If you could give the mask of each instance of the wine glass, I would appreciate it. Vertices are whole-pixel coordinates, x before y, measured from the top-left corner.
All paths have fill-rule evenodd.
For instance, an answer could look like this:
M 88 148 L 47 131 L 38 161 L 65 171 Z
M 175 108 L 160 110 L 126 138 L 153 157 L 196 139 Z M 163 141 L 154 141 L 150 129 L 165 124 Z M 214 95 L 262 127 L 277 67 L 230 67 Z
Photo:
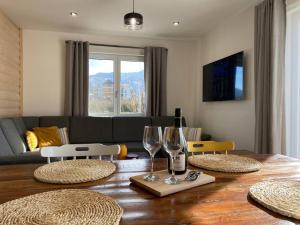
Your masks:
M 185 145 L 185 141 L 182 129 L 181 127 L 166 127 L 164 132 L 163 139 L 163 146 L 165 150 L 170 156 L 171 160 L 172 174 L 170 177 L 165 179 L 165 184 L 175 185 L 180 183 L 180 180 L 175 177 L 174 166 L 174 161 L 179 152 L 181 152 Z
M 162 132 L 161 127 L 153 126 L 145 126 L 144 130 L 143 143 L 145 149 L 149 152 L 151 160 L 151 171 L 149 175 L 144 176 L 144 180 L 149 181 L 155 181 L 159 179 L 159 177 L 158 176 L 153 174 L 153 163 L 155 154 L 161 149 L 162 145 Z

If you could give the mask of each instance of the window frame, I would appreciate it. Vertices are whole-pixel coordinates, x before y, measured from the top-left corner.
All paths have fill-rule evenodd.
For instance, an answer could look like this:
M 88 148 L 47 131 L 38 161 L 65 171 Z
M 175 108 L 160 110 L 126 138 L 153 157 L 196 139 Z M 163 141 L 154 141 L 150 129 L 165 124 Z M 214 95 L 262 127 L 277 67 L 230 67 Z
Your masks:
M 114 95 L 113 100 L 113 106 L 114 108 L 113 113 L 95 113 L 91 114 L 88 111 L 88 115 L 94 117 L 106 117 L 117 116 L 122 117 L 122 116 L 126 117 L 131 116 L 133 117 L 138 116 L 145 116 L 145 112 L 139 113 L 121 112 L 121 92 L 120 88 L 121 74 L 121 62 L 123 61 L 134 62 L 144 62 L 144 55 L 133 55 L 121 54 L 101 53 L 90 53 L 89 55 L 89 59 L 102 60 L 112 60 L 113 62 L 113 79 L 114 83 L 113 90 Z

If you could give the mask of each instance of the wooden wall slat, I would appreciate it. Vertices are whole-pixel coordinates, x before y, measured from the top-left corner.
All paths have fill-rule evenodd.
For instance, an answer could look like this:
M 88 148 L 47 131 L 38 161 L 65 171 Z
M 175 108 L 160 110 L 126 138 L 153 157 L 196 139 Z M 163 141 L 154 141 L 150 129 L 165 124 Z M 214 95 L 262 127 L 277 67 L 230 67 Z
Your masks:
M 20 28 L 15 25 L 0 9 L 0 28 L 1 32 L 0 39 L 0 117 L 18 116 L 22 114 L 22 52 L 22 38 Z
M 19 98 L 20 98 L 19 94 L 14 92 L 8 91 L 0 91 L 0 101 L 3 100 L 10 101 L 14 101 L 18 102 Z M 1 107 L 2 109 L 2 106 Z
M 19 107 L 15 107 L 17 108 L 6 108 L 4 109 L 0 108 L 0 113 L 1 117 L 8 117 L 17 116 L 21 116 L 17 114 L 16 115 L 16 111 L 20 110 L 19 109 Z
M 14 101 L 5 101 L 7 100 L 3 101 L 0 100 L 1 105 L 5 107 L 6 108 L 18 108 L 19 106 L 18 102 Z
M 21 62 L 11 61 L 6 57 L 8 56 L 4 57 L 3 58 L 0 54 L 0 69 L 3 70 L 8 70 L 6 71 L 14 69 L 19 71 L 20 70 L 20 66 L 19 63 Z M 15 55 L 12 57 L 16 57 Z
M 1 83 L 0 84 L 0 89 L 3 91 L 8 92 L 12 92 L 14 93 L 19 92 L 19 87 L 15 85 L 8 85 Z

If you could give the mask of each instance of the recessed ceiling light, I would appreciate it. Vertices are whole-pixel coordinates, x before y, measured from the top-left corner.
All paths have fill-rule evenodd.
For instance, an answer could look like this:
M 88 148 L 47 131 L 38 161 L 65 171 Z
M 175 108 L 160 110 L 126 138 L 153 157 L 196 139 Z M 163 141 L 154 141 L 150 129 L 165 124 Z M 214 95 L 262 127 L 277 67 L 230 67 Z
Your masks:
M 78 13 L 76 12 L 70 12 L 70 14 L 73 18 L 74 17 L 78 16 Z
M 178 21 L 174 21 L 173 24 L 173 26 L 179 26 L 180 22 Z

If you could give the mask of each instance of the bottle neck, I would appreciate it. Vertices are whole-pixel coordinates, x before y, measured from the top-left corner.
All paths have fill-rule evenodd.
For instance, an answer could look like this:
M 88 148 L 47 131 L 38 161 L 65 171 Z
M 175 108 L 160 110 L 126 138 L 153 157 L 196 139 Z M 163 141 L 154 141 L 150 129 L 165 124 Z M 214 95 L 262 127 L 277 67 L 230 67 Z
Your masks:
M 175 111 L 174 123 L 175 127 L 182 127 L 181 119 L 182 120 L 181 108 L 176 108 Z
M 175 117 L 175 127 L 178 128 L 182 127 L 181 117 Z

